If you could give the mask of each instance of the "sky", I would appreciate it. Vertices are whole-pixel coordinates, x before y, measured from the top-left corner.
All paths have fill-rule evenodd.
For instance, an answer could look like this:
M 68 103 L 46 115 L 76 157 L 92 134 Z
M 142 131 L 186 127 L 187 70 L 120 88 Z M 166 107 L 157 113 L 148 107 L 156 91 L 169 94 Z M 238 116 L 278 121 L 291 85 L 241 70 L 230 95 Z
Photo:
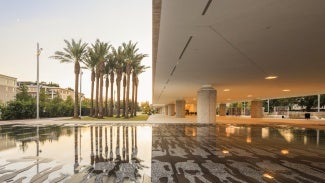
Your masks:
M 61 63 L 57 60 L 48 58 L 53 55 L 55 51 L 61 51 L 65 46 L 64 39 L 70 40 L 73 39 L 77 40 L 81 39 L 90 45 L 97 39 L 111 44 L 112 46 L 117 47 L 127 41 L 138 42 L 139 53 L 144 53 L 150 55 L 141 62 L 150 67 L 147 71 L 139 76 L 139 82 L 138 101 L 149 101 L 151 104 L 152 88 L 151 64 L 152 36 L 152 1 L 146 0 L 68 0 L 30 0 L 26 1 L 20 0 L 0 0 L 0 74 L 16 77 L 18 81 L 37 81 L 37 62 L 36 51 L 38 42 L 42 51 L 39 58 L 39 81 L 58 83 L 63 88 L 69 87 L 74 88 L 74 65 L 71 63 Z M 90 71 L 84 69 L 82 79 L 82 91 L 89 99 L 91 86 L 90 77 Z

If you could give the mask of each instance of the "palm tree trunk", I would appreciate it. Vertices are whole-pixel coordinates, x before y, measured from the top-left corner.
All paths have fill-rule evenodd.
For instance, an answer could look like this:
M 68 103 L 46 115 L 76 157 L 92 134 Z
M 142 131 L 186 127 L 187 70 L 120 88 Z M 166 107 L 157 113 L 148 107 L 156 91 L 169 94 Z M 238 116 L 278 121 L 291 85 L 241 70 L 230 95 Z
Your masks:
M 91 118 L 94 114 L 94 87 L 95 77 L 95 73 L 94 69 L 92 69 L 91 78 L 91 103 L 90 116 Z
M 131 94 L 132 98 L 131 107 L 131 112 L 130 117 L 133 117 L 134 113 L 134 96 L 135 92 L 134 94 L 135 90 L 135 75 L 136 74 L 132 73 L 132 96 Z
M 76 59 L 75 64 L 75 68 L 74 66 L 75 74 L 75 94 L 74 109 L 74 117 L 72 118 L 78 118 L 78 99 L 79 95 L 78 91 L 79 81 L 80 65 L 78 61 Z
M 96 69 L 96 95 L 95 108 L 95 112 L 93 116 L 94 117 L 98 118 L 96 117 L 98 117 L 99 103 L 99 80 L 100 76 L 98 66 Z
M 108 95 L 109 81 L 108 75 L 107 74 L 106 80 L 106 84 L 105 99 L 105 116 L 108 116 Z
M 122 113 L 122 117 L 126 116 L 125 115 L 125 103 L 126 97 L 125 99 L 126 95 L 126 76 L 124 73 L 123 78 L 123 104 Z
M 110 74 L 111 89 L 111 93 L 110 108 L 109 117 L 113 117 L 113 94 L 114 96 L 113 92 L 114 80 L 114 74 L 113 70 Z
M 120 118 L 120 99 L 119 101 L 120 97 L 120 81 L 116 81 L 117 89 L 117 108 L 116 106 L 117 109 L 116 118 Z
M 135 84 L 135 95 L 134 110 L 134 116 L 136 116 L 137 110 L 137 100 L 138 90 L 138 86 L 139 80 L 137 76 L 136 75 Z
M 128 111 L 129 105 L 129 101 L 130 85 L 130 81 L 131 67 L 130 63 L 127 63 L 126 70 L 127 75 L 127 79 L 126 82 L 127 80 L 126 93 L 126 99 L 125 108 L 126 112 L 125 114 L 125 118 L 129 118 L 129 114 L 128 116 L 129 110 Z
M 105 67 L 104 62 L 101 62 L 100 65 L 100 88 L 99 92 L 100 90 L 99 99 L 99 113 L 98 118 L 101 119 L 103 118 L 103 85 L 104 83 L 103 78 Z

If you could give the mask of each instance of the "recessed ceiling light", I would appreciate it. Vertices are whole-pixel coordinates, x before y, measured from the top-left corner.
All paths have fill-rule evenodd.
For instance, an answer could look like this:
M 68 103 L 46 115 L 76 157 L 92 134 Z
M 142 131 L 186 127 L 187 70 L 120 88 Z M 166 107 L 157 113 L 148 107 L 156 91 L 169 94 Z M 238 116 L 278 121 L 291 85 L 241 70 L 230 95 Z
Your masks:
M 278 78 L 278 76 L 271 75 L 266 77 L 265 78 L 265 79 L 270 80 Z
M 231 90 L 227 88 L 227 89 L 222 90 L 226 92 L 230 91 Z
M 281 91 L 286 92 L 290 92 L 292 90 L 288 89 L 284 89 Z
M 248 97 L 252 97 L 252 95 L 250 94 L 248 95 L 246 96 Z
M 229 98 L 226 100 L 230 101 L 232 99 Z

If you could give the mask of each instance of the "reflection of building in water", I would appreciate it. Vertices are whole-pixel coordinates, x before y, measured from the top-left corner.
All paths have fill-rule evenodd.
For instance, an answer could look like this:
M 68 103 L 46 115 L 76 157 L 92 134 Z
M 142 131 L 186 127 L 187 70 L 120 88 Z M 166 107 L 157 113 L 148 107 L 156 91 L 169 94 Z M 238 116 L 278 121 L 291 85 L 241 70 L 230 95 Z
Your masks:
M 194 137 L 197 136 L 197 127 L 189 127 L 185 126 L 185 134 L 186 136 L 190 136 Z
M 141 175 L 137 172 L 144 167 L 144 166 L 139 163 L 142 161 L 137 158 L 138 147 L 137 146 L 137 127 L 119 126 L 90 126 L 90 161 L 91 167 L 88 172 L 88 175 L 86 179 L 90 179 L 91 177 L 96 176 L 96 178 L 106 176 L 115 178 L 115 182 L 119 182 L 127 178 L 132 181 L 136 181 Z M 75 163 L 74 167 L 75 173 L 79 173 L 78 152 L 77 148 L 78 146 L 78 140 L 75 139 Z M 75 138 L 78 138 L 78 131 L 75 126 Z
M 1 135 L 0 138 L 0 151 L 6 150 L 11 148 L 15 148 L 16 146 L 16 144 L 14 140 L 11 140 L 7 134 L 3 134 L 5 135 Z

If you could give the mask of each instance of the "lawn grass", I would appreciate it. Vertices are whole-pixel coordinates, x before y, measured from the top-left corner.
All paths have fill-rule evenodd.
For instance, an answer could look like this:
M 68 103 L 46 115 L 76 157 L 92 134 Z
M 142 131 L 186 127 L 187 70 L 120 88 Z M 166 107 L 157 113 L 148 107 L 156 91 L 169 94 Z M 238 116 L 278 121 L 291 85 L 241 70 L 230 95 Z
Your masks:
M 86 121 L 145 121 L 147 120 L 149 116 L 146 114 L 140 114 L 135 117 L 131 118 L 127 118 L 127 119 L 123 117 L 118 118 L 114 117 L 106 117 L 106 115 L 103 119 L 99 119 L 87 116 L 81 117 L 81 119 L 79 120 Z M 77 120 L 73 118 L 69 119 L 67 120 Z

